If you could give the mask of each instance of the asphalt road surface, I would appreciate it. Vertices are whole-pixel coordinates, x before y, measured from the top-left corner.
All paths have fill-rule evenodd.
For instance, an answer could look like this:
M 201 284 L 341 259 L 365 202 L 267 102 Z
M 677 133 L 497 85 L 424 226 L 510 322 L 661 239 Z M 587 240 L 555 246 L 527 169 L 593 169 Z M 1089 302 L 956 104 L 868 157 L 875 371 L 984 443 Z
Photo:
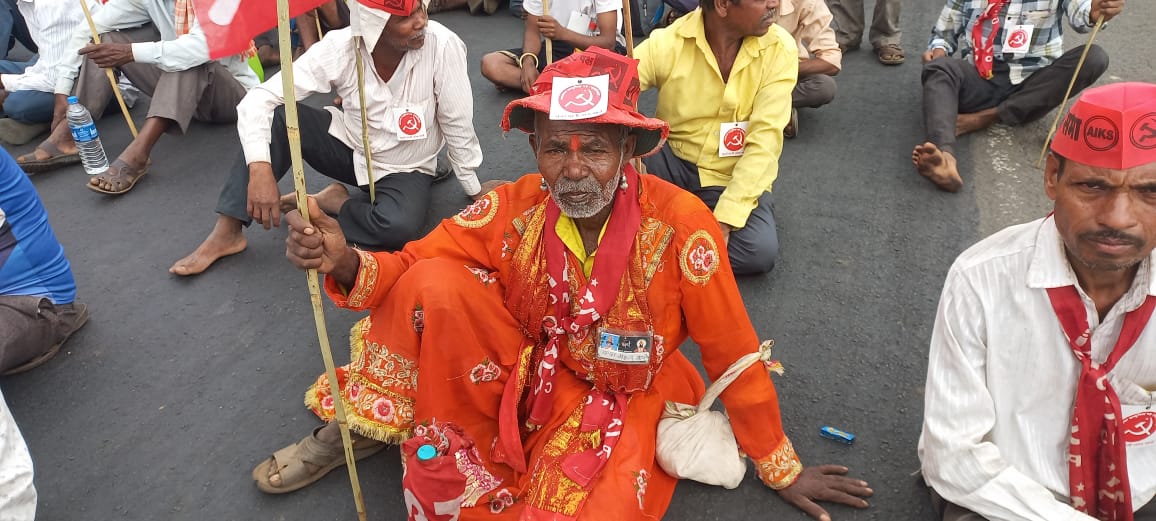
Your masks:
M 155 150 L 151 172 L 129 195 L 111 199 L 83 188 L 88 179 L 79 166 L 33 177 L 73 265 L 81 300 L 89 305 L 92 317 L 55 360 L 36 371 L 0 381 L 35 460 L 40 520 L 355 520 L 347 476 L 340 470 L 301 492 L 279 497 L 261 494 L 249 475 L 254 464 L 319 424 L 302 405 L 302 392 L 322 369 L 304 276 L 284 261 L 284 230 L 249 229 L 249 249 L 191 280 L 170 275 L 166 268 L 197 246 L 213 225 L 216 198 L 239 148 L 234 127 L 195 124 L 185 138 L 164 137 Z M 1051 119 L 1016 129 L 997 127 L 963 140 L 958 148 L 966 187 L 958 194 L 944 194 L 916 174 L 910 163 L 911 147 L 922 141 L 918 59 L 942 1 L 908 0 L 902 13 L 907 64 L 888 68 L 877 63 L 869 48 L 846 55 L 834 104 L 802 113 L 799 138 L 787 143 L 774 193 L 783 256 L 773 274 L 740 280 L 751 318 L 764 338 L 774 338 L 787 375 L 777 379 L 785 426 L 805 464 L 842 463 L 876 490 L 870 510 L 831 507 L 835 519 L 926 520 L 933 518 L 917 471 L 916 443 L 920 431 L 927 346 L 942 279 L 955 256 L 973 242 L 1007 225 L 1037 218 L 1048 210 L 1035 160 Z M 520 43 L 520 23 L 503 11 L 491 17 L 472 17 L 462 11 L 435 15 L 467 41 L 475 100 L 475 122 L 485 155 L 481 179 L 512 179 L 535 168 L 523 134 L 499 132 L 500 111 L 513 96 L 496 92 L 478 73 L 481 54 Z M 757 482 L 752 473 L 736 491 L 682 483 L 666 518 L 672 520 L 806 519 Z M 1097 40 L 1111 55 L 1112 65 L 1102 81 L 1156 81 L 1156 57 L 1148 44 L 1156 13 L 1151 0 L 1134 0 Z M 392 448 L 359 464 L 370 519 L 403 519 L 398 451 Z M 453 181 L 436 186 L 428 223 L 452 214 L 468 201 Z M 347 331 L 358 316 L 326 306 L 329 331 L 338 359 L 347 361 Z M 126 145 L 130 134 L 115 112 L 98 124 L 111 156 Z M 858 435 L 850 448 L 817 436 L 822 425 L 833 425 Z M 309 186 L 315 190 L 327 183 L 313 172 Z M 1079 45 L 1084 38 L 1069 31 L 1067 45 Z M 652 112 L 655 97 L 648 95 L 642 106 Z M 139 123 L 146 113 L 140 105 L 134 111 Z

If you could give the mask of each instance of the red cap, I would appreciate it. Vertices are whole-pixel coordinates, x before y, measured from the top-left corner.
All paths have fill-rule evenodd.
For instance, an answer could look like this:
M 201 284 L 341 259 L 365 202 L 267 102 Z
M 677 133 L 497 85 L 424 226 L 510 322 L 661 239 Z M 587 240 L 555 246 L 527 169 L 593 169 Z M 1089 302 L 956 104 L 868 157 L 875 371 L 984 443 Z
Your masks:
M 1156 84 L 1132 82 L 1111 84 L 1085 91 L 1074 104 L 1061 123 L 1051 144 L 1052 151 L 1070 160 L 1091 166 L 1119 170 L 1129 169 L 1141 165 L 1156 163 Z
M 367 7 L 387 12 L 392 15 L 406 17 L 412 13 L 416 4 L 416 0 L 358 0 L 358 2 Z
M 644 156 L 659 151 L 669 132 L 669 124 L 659 119 L 646 117 L 635 110 L 640 87 L 637 69 L 638 61 L 595 46 L 593 46 L 546 66 L 535 82 L 530 96 L 513 101 L 507 105 L 500 126 L 505 132 L 515 127 L 528 133 L 533 133 L 534 112 L 551 114 L 554 82 L 558 78 L 575 78 L 590 79 L 608 75 L 606 91 L 590 84 L 579 90 L 586 96 L 583 101 L 595 101 L 605 97 L 605 112 L 599 115 L 572 120 L 587 123 L 615 124 L 630 127 L 636 136 L 635 156 Z M 558 95 L 561 102 L 570 89 L 565 89 Z

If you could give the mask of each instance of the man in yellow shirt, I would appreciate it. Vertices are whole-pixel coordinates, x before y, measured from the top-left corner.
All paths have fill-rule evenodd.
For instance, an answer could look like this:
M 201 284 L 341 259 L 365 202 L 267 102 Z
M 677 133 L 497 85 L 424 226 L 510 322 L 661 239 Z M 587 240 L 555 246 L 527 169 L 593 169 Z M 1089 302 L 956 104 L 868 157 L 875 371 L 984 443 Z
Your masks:
M 791 116 L 792 94 L 798 74 L 799 62 L 796 41 L 784 28 L 773 24 L 779 0 L 700 0 L 700 8 L 655 33 L 636 49 L 641 89 L 660 88 L 656 116 L 670 123 L 669 140 L 658 153 L 644 160 L 648 171 L 694 193 L 709 206 L 720 223 L 733 270 L 737 274 L 757 274 L 771 271 L 779 254 L 771 194 L 783 142 L 783 130 Z

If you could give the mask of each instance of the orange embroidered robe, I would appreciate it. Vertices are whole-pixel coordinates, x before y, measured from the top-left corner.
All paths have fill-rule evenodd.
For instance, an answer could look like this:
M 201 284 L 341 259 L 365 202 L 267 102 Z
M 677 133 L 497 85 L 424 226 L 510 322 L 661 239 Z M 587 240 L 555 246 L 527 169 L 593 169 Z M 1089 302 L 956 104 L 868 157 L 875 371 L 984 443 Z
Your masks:
M 728 264 L 715 217 L 696 197 L 653 176 L 642 176 L 639 195 L 643 219 L 630 252 L 599 251 L 598 255 L 631 255 L 615 304 L 597 326 L 654 332 L 651 363 L 630 368 L 629 380 L 641 388 L 630 395 L 621 438 L 606 466 L 586 490 L 561 473 L 561 459 L 599 444 L 597 437 L 578 433 L 584 401 L 591 386 L 623 381 L 614 364 L 596 359 L 595 333 L 568 337 L 562 346 L 551 418 L 540 430 L 518 432 L 524 454 L 504 454 L 498 424 L 507 383 L 515 390 L 517 414 L 525 419 L 525 397 L 545 339 L 540 325 L 548 300 L 542 243 L 546 193 L 540 189 L 540 175 L 525 175 L 516 183 L 502 186 L 397 254 L 358 252 L 362 261 L 355 286 L 346 291 L 327 278 L 326 291 L 338 306 L 371 313 L 351 331 L 352 363 L 338 370 L 342 396 L 354 431 L 380 440 L 402 442 L 433 419 L 461 424 L 480 450 L 484 467 L 459 460 L 459 468 L 469 479 L 461 519 L 659 519 L 664 514 L 677 482 L 658 467 L 654 458 L 657 425 L 667 400 L 695 404 L 705 391 L 699 372 L 678 349 L 688 336 L 698 344 L 706 371 L 713 380 L 741 356 L 757 350 L 759 343 Z M 755 460 L 760 479 L 774 489 L 792 484 L 803 468 L 782 428 L 775 389 L 766 370 L 756 363 L 721 395 L 741 449 Z M 333 399 L 323 374 L 306 394 L 306 404 L 323 419 L 333 419 Z M 586 281 L 572 253 L 568 253 L 572 292 Z M 506 462 L 521 457 L 526 472 L 516 472 Z

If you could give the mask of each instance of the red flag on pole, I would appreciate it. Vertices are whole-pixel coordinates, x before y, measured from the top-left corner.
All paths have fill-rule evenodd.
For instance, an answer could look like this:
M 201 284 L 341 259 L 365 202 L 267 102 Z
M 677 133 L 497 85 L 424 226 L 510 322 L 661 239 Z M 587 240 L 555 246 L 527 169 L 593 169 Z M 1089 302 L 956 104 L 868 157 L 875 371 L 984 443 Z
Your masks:
M 275 2 L 259 0 L 192 0 L 197 18 L 205 34 L 211 59 L 217 59 L 246 51 L 254 37 L 276 26 L 277 22 L 277 7 Z M 324 4 L 327 0 L 290 0 L 290 16 L 294 17 Z

